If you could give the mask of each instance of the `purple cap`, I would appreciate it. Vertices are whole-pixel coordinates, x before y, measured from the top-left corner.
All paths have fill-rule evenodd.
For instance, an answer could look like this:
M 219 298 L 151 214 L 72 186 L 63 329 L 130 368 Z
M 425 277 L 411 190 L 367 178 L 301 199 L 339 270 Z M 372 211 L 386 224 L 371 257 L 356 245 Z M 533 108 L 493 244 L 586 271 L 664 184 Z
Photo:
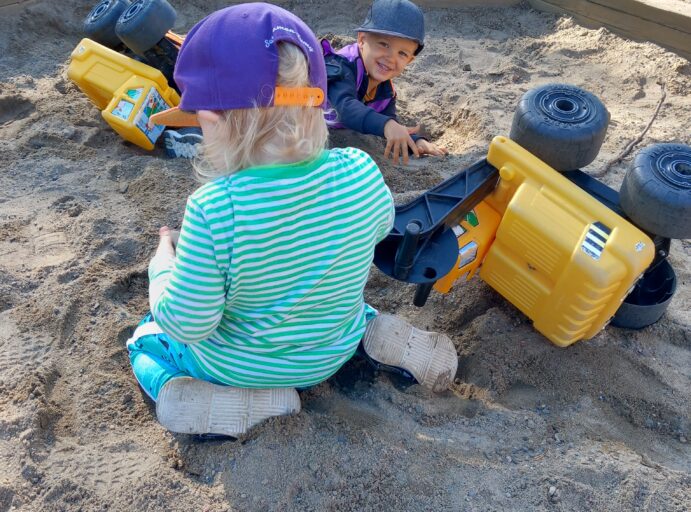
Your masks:
M 197 23 L 188 33 L 182 46 L 175 66 L 174 77 L 182 96 L 179 108 L 185 111 L 212 110 L 224 110 L 273 106 L 279 62 L 277 42 L 292 43 L 302 50 L 308 61 L 310 86 L 321 89 L 326 98 L 326 71 L 320 45 L 311 29 L 299 18 L 283 8 L 265 3 L 246 3 L 232 6 L 216 11 Z M 325 108 L 326 100 L 320 104 Z

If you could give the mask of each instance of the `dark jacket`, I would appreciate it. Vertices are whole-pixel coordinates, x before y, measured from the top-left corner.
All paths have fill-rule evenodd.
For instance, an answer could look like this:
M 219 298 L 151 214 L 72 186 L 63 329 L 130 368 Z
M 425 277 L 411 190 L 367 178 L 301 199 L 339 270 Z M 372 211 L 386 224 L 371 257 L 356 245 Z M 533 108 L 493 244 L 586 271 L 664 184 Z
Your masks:
M 328 83 L 327 97 L 331 111 L 327 111 L 326 120 L 330 128 L 348 128 L 361 133 L 384 136 L 384 125 L 391 119 L 397 120 L 396 113 L 396 94 L 391 80 L 379 84 L 374 99 L 368 102 L 364 101 L 368 86 L 368 77 L 356 43 L 347 46 L 337 52 L 333 50 L 328 41 L 322 40 L 321 44 L 325 59 Z M 421 137 L 413 135 L 413 141 Z

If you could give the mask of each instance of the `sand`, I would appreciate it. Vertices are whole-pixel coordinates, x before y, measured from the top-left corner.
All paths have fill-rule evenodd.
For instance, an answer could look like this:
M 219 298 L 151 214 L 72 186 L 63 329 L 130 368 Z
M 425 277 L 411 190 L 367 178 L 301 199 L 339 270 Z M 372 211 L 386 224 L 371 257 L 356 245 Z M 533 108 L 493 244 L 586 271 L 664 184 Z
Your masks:
M 366 292 L 367 301 L 383 311 L 400 314 L 419 327 L 444 331 L 458 348 L 459 370 L 453 389 L 437 397 L 401 378 L 375 372 L 361 361 L 350 361 L 337 376 L 302 395 L 302 413 L 268 421 L 235 442 L 201 442 L 166 432 L 155 420 L 151 403 L 136 385 L 123 343 L 147 309 L 147 267 L 161 225 L 179 226 L 186 197 L 195 189 L 188 160 L 167 160 L 161 148 L 149 153 L 123 141 L 103 122 L 98 111 L 65 75 L 69 54 L 81 37 L 81 21 L 92 5 L 89 1 L 63 0 L 0 10 L 0 463 L 0 510 L 48 511 L 135 510 L 260 511 L 621 510 L 681 511 L 691 509 L 691 336 L 691 242 L 673 240 L 670 259 L 679 279 L 678 292 L 660 322 L 638 332 L 609 326 L 593 339 L 560 350 L 535 331 L 527 318 L 478 279 L 458 286 L 448 295 L 433 293 L 424 309 L 412 306 L 413 287 L 392 281 L 374 268 Z M 637 148 L 656 142 L 691 142 L 691 63 L 652 44 L 632 42 L 603 30 L 584 29 L 567 18 L 541 13 L 523 4 L 510 8 L 427 9 L 428 40 L 424 52 L 397 83 L 404 120 L 420 123 L 452 153 L 446 159 L 426 158 L 405 168 L 383 161 L 381 139 L 345 133 L 333 135 L 332 144 L 361 146 L 375 157 L 400 204 L 482 157 L 492 136 L 508 133 L 516 101 L 527 89 L 548 82 L 571 82 L 600 96 L 613 117 L 601 153 L 585 170 L 597 175 L 650 123 L 664 88 L 665 101 Z M 340 42 L 350 41 L 368 2 L 315 1 L 282 3 L 305 19 L 320 35 L 331 34 Z M 179 14 L 175 29 L 182 31 L 225 2 L 174 2 Z M 602 180 L 617 189 L 634 153 L 607 170 Z

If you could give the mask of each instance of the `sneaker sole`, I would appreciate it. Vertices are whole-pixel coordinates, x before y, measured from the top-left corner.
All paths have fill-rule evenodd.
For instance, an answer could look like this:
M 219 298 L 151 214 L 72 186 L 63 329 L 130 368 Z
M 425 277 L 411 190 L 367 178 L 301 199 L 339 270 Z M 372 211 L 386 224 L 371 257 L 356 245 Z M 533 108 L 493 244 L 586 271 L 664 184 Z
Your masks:
M 420 384 L 436 392 L 440 392 L 448 389 L 456 373 L 458 365 L 458 358 L 454 345 L 448 337 L 440 333 L 423 331 L 414 327 L 404 320 L 396 316 L 381 314 L 368 324 L 363 341 L 364 349 L 371 358 L 386 365 L 402 368 L 411 373 Z
M 167 156 L 171 158 L 194 158 L 198 152 L 196 146 L 201 143 L 203 139 L 201 135 L 193 134 L 181 134 L 171 131 L 163 131 L 163 142 Z
M 219 434 L 233 436 L 244 434 L 253 426 L 271 417 L 295 413 L 300 411 L 300 400 L 295 388 L 248 389 L 217 385 L 204 381 L 185 377 L 172 379 L 162 388 L 156 403 L 156 412 L 159 423 L 172 432 L 190 434 Z

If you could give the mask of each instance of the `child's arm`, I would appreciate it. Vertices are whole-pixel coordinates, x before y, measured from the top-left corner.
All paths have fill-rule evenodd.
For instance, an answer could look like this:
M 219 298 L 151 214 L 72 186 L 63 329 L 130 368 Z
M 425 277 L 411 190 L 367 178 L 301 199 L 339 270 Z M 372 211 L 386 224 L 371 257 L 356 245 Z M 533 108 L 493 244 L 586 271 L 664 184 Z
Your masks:
M 391 118 L 377 112 L 360 101 L 357 96 L 357 87 L 356 70 L 352 69 L 350 63 L 338 56 L 327 56 L 327 73 L 328 83 L 327 94 L 330 106 L 335 110 L 338 116 L 338 121 L 346 127 L 360 133 L 384 136 L 384 126 Z
M 389 119 L 385 126 L 384 135 L 387 141 L 384 154 L 385 158 L 391 157 L 394 163 L 398 163 L 401 156 L 404 164 L 407 165 L 409 158 L 409 152 L 412 152 L 418 159 L 419 153 L 418 147 L 411 136 L 417 129 L 417 127 L 411 128 L 406 127 L 400 124 L 394 119 Z
M 432 143 L 422 136 L 416 133 L 420 129 L 419 125 L 415 127 L 407 127 L 410 138 L 414 141 L 417 151 L 409 151 L 417 157 L 421 155 L 442 156 L 449 154 L 447 150 Z M 396 98 L 394 97 L 382 114 L 386 115 L 398 123 L 398 121 L 396 114 Z M 407 158 L 405 158 L 405 154 L 401 153 L 404 155 L 404 164 L 407 164 Z M 397 161 L 395 157 L 393 162 Z M 386 152 L 384 156 L 388 156 Z
M 361 102 L 357 97 L 356 71 L 352 69 L 348 63 L 334 56 L 327 64 L 328 88 L 328 97 L 330 105 L 338 115 L 338 121 L 348 128 L 361 133 L 377 135 L 386 138 L 387 144 L 385 151 L 385 158 L 391 156 L 395 161 L 399 161 L 399 156 L 403 156 L 404 164 L 408 161 L 408 148 L 417 155 L 417 149 L 408 129 L 398 123 L 395 119 L 395 106 L 392 115 L 387 112 L 391 109 L 390 105 L 384 112 L 380 113 Z M 392 99 L 391 104 L 395 103 Z
M 376 111 L 359 100 L 357 96 L 357 86 L 356 69 L 347 60 L 337 56 L 332 55 L 326 57 L 326 62 L 328 82 L 328 89 L 327 93 L 329 102 L 338 115 L 338 121 L 348 128 L 361 133 L 377 135 L 386 138 L 387 143 L 384 154 L 385 158 L 391 158 L 396 164 L 402 158 L 404 164 L 408 163 L 409 153 L 417 157 L 421 154 L 438 154 L 434 145 L 417 144 L 417 140 L 424 140 L 415 134 L 417 127 L 407 127 L 399 123 L 396 116 L 396 109 L 395 98 L 392 98 L 386 108 L 381 113 Z M 434 152 L 420 153 L 420 149 L 426 150 L 434 147 Z
M 149 290 L 150 307 L 155 320 L 163 330 L 177 341 L 184 343 L 194 343 L 207 339 L 216 329 L 224 312 L 226 276 L 217 263 L 218 242 L 214 242 L 210 228 L 201 209 L 190 198 L 188 202 L 177 246 L 175 249 L 169 231 L 161 229 L 159 247 L 149 266 L 150 285 Z

